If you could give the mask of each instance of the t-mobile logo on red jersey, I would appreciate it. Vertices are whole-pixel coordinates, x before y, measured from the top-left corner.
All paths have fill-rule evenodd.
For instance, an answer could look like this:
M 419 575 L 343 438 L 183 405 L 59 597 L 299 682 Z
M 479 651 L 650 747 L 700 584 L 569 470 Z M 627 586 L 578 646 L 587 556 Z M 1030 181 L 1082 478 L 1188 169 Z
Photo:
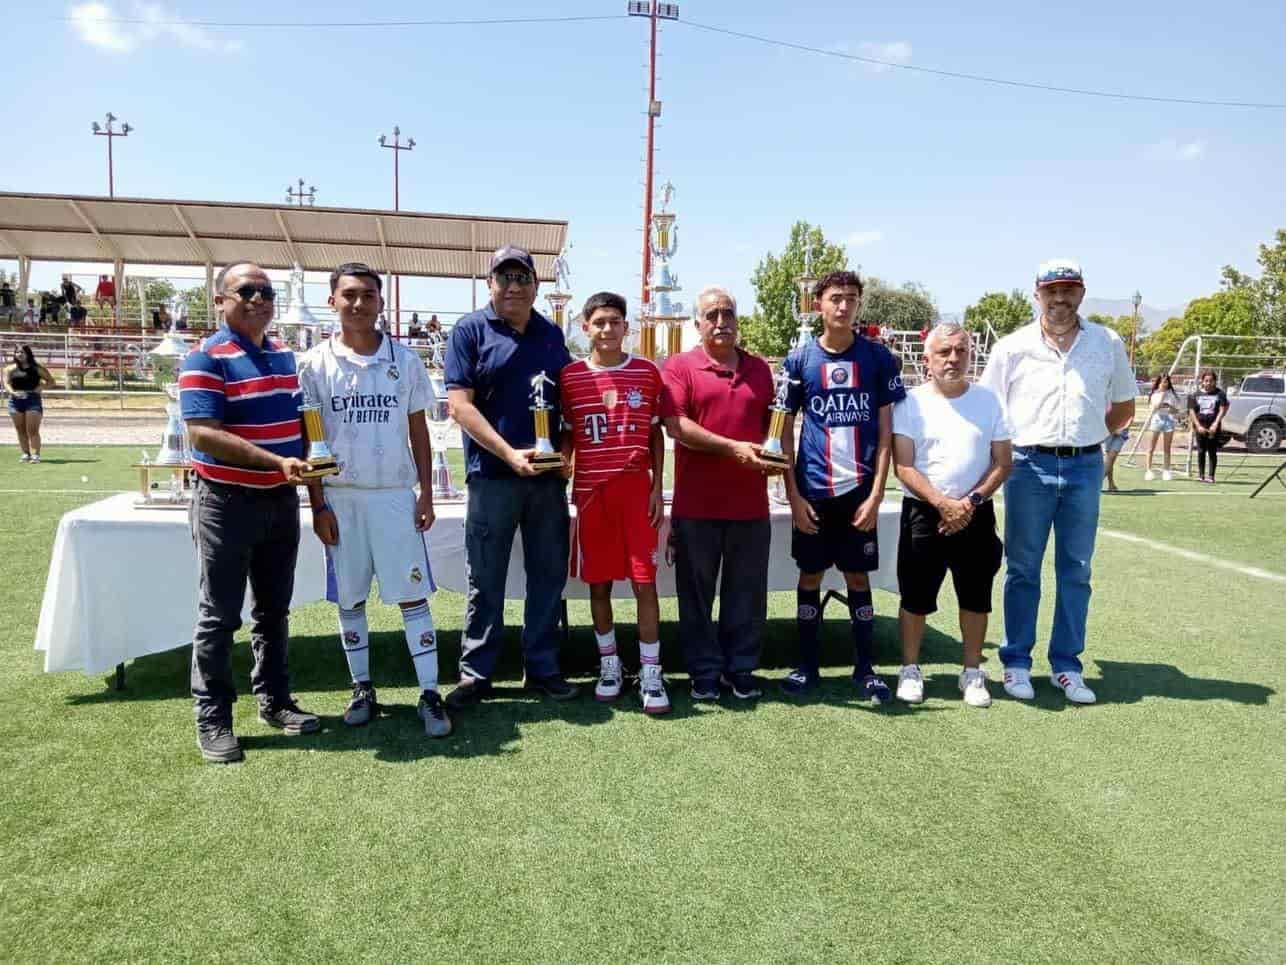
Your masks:
M 584 427 L 585 433 L 595 445 L 600 443 L 604 437 L 607 429 L 608 417 L 606 413 L 597 412 L 588 414 L 584 417 Z

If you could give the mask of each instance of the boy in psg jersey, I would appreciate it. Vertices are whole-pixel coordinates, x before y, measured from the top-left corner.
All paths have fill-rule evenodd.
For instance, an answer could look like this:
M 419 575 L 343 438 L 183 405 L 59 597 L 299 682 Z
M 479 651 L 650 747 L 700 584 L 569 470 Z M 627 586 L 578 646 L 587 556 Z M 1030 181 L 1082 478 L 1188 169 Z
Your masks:
M 585 301 L 581 325 L 590 342 L 590 355 L 565 367 L 559 375 L 563 417 L 570 431 L 563 436 L 563 452 L 574 463 L 573 494 L 577 508 L 576 545 L 581 579 L 590 586 L 592 618 L 600 656 L 600 673 L 594 694 L 601 702 L 616 699 L 623 688 L 623 671 L 617 651 L 611 596 L 613 581 L 630 579 L 637 602 L 640 659 L 639 692 L 645 714 L 662 714 L 671 710 L 660 665 L 659 606 L 656 589 L 658 530 L 663 518 L 662 484 L 664 447 L 659 421 L 662 381 L 657 367 L 645 358 L 624 353 L 621 346 L 628 327 L 624 297 L 601 291 Z
M 382 599 L 398 603 L 421 695 L 417 709 L 429 737 L 446 737 L 453 730 L 439 693 L 437 639 L 426 595 L 434 589 L 425 539 L 434 521 L 431 476 L 431 450 L 425 412 L 435 399 L 424 364 L 417 355 L 375 327 L 382 304 L 380 275 L 363 263 L 344 263 L 331 272 L 329 301 L 340 323 L 340 330 L 304 355 L 299 366 L 299 381 L 307 399 L 321 405 L 326 438 L 335 452 L 341 472 L 309 483 L 314 531 L 327 548 L 329 597 L 338 605 L 340 640 L 352 680 L 352 697 L 342 717 L 350 727 L 368 724 L 380 709 L 369 671 L 369 634 L 366 606 L 373 575 L 378 577 Z
M 783 444 L 795 465 L 784 477 L 793 517 L 792 555 L 800 570 L 797 593 L 798 665 L 782 682 L 783 691 L 796 695 L 812 690 L 820 684 L 821 581 L 832 564 L 843 572 L 855 649 L 853 680 L 862 698 L 877 704 L 889 703 L 891 691 L 874 672 L 873 607 L 868 573 L 878 568 L 878 514 L 890 465 L 893 404 L 905 398 L 897 362 L 885 346 L 856 335 L 853 324 L 862 303 L 863 283 L 854 271 L 834 271 L 819 280 L 814 289 L 815 307 L 821 314 L 824 329 L 819 339 L 791 352 L 784 364 L 790 378 Z M 804 421 L 797 453 L 793 452 L 795 416 L 802 411 Z

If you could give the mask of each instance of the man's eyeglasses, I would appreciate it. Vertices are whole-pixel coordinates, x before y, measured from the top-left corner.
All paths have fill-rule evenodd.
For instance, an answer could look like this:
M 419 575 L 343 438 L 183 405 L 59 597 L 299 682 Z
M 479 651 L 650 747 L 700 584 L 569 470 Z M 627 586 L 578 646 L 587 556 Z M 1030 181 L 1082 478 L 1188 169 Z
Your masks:
M 250 302 L 257 293 L 264 301 L 273 301 L 276 295 L 275 290 L 271 284 L 259 286 L 247 284 L 231 290 L 231 293 L 236 294 L 241 301 Z
M 715 308 L 703 313 L 703 317 L 707 322 L 726 321 L 735 321 L 735 313 L 730 309 Z
M 517 285 L 521 287 L 525 287 L 534 283 L 535 277 L 532 273 L 526 272 L 499 272 L 492 275 L 499 287 L 504 288 L 510 285 Z

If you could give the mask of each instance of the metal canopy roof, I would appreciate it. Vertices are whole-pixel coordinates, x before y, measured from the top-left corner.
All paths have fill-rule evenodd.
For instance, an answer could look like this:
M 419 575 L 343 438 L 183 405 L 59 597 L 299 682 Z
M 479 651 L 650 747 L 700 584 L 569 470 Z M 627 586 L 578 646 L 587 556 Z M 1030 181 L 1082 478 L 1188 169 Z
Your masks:
M 135 264 L 222 265 L 247 259 L 267 268 L 290 268 L 296 264 L 309 271 L 328 271 L 344 261 L 363 261 L 385 274 L 457 278 L 486 277 L 491 253 L 506 244 L 516 244 L 532 252 L 540 281 L 554 281 L 554 260 L 564 245 L 568 222 L 360 209 L 0 192 L 0 257 L 50 261 L 122 261 Z

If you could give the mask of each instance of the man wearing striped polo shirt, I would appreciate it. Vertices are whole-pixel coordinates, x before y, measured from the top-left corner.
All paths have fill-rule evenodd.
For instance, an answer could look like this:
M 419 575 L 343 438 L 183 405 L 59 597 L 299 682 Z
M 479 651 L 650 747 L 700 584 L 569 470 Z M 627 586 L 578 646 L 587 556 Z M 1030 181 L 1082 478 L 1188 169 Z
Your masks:
M 252 595 L 252 685 L 262 721 L 291 735 L 318 730 L 318 717 L 300 710 L 290 693 L 287 658 L 288 618 L 299 538 L 298 496 L 295 489 L 305 468 L 299 418 L 299 386 L 293 352 L 264 335 L 273 315 L 274 288 L 259 266 L 244 262 L 226 266 L 217 276 L 214 297 L 225 323 L 186 358 L 179 382 L 182 415 L 188 427 L 198 483 L 190 511 L 199 564 L 199 611 L 193 637 L 191 684 L 195 705 L 198 746 L 207 762 L 238 762 L 244 755 L 232 728 L 232 705 L 237 697 L 230 667 L 233 636 L 238 627 L 248 578 Z

